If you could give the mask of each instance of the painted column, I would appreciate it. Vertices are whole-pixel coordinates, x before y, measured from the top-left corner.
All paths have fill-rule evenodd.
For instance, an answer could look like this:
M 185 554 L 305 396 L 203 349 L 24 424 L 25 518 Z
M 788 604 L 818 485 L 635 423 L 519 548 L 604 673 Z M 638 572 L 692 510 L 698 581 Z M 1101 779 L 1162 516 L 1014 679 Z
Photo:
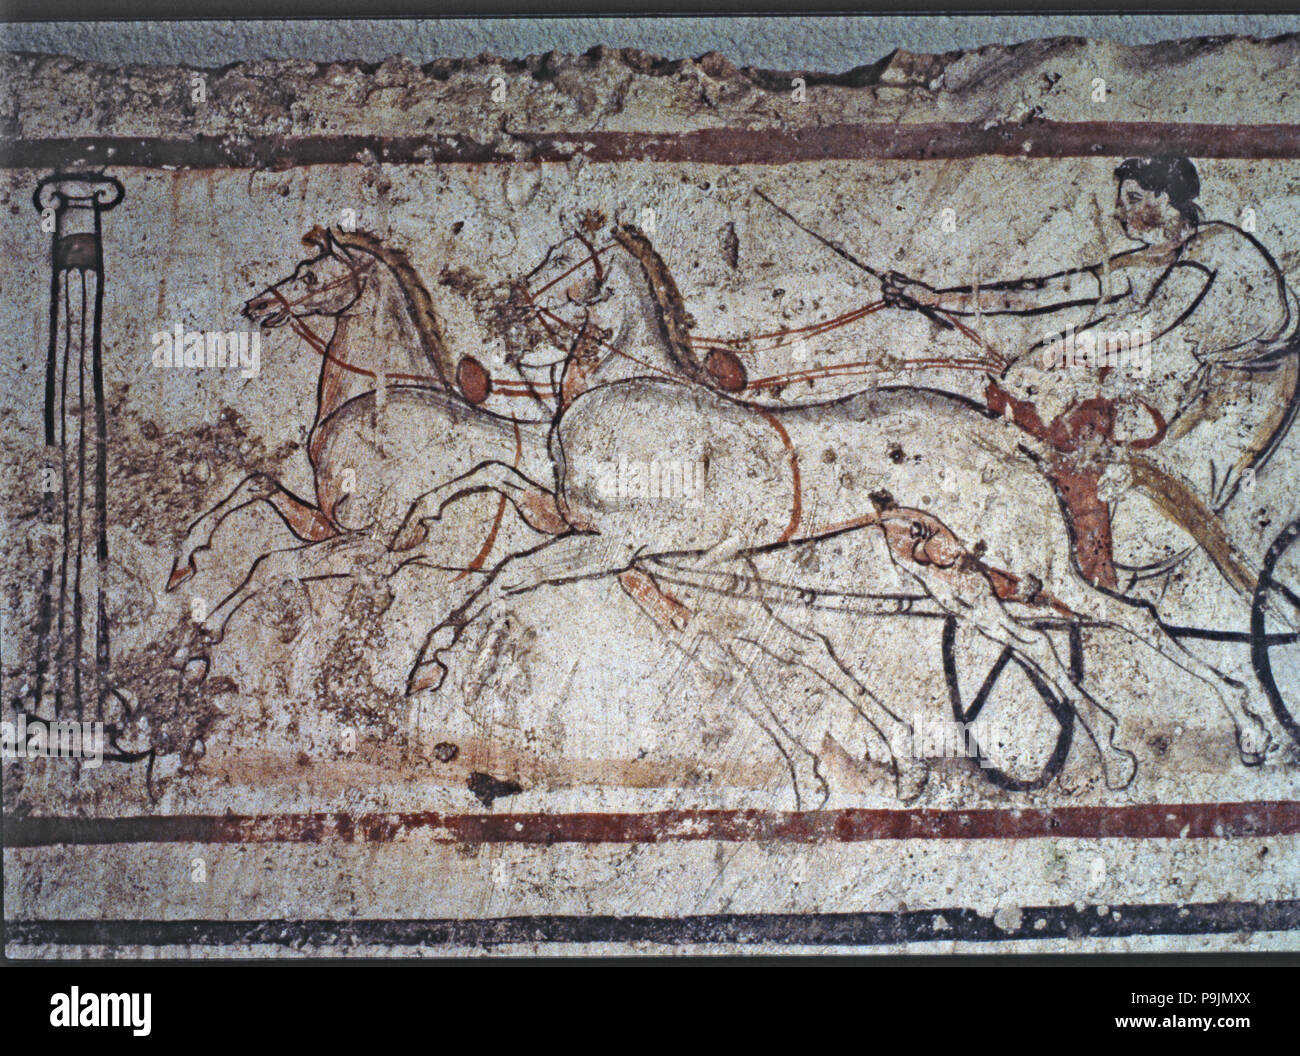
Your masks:
M 107 437 L 102 354 L 103 258 L 101 231 L 102 214 L 122 201 L 123 186 L 113 177 L 90 173 L 53 175 L 41 181 L 33 198 L 44 228 L 53 232 L 48 352 L 44 382 L 44 419 L 43 514 L 61 542 L 50 566 L 43 572 L 35 688 L 37 713 L 96 718 L 109 680 L 110 644 L 105 595 L 108 556 L 106 503 Z

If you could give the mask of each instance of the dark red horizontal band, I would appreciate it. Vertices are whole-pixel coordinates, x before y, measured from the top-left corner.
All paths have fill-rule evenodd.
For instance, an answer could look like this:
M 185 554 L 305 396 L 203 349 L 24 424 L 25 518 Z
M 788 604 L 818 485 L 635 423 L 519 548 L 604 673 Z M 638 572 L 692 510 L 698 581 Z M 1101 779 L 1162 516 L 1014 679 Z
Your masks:
M 1268 837 L 1300 834 L 1300 801 L 1258 801 L 1232 803 L 1154 804 L 1111 807 L 1089 806 L 1010 810 L 851 810 L 800 812 L 689 810 L 636 813 L 519 813 L 485 814 L 403 813 L 143 816 L 117 818 L 5 817 L 4 847 L 176 843 L 386 843 L 413 835 L 443 843 L 645 843 L 695 841 L 821 843 L 914 839 L 1138 838 L 1143 839 Z
M 1178 153 L 1194 158 L 1249 159 L 1300 159 L 1300 124 L 1218 124 L 1162 122 L 1076 122 L 1032 121 L 988 126 L 978 122 L 831 124 L 807 128 L 712 128 L 680 133 L 606 131 L 509 134 L 502 142 L 486 143 L 456 134 L 408 136 L 351 135 L 235 137 L 200 135 L 190 138 L 92 137 L 0 140 L 0 168 L 67 169 L 80 165 L 180 169 L 285 169 L 311 165 L 370 164 L 515 164 L 523 162 L 566 162 L 575 157 L 598 163 L 642 161 L 731 165 L 843 160 L 940 160 L 995 156 L 1035 158 L 1114 157 Z

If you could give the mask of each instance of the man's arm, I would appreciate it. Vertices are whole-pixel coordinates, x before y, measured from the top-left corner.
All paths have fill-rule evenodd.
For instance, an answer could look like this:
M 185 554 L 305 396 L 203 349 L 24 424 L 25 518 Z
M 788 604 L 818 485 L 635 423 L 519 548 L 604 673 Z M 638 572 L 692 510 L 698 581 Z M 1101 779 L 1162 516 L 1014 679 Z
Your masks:
M 1168 251 L 1144 247 L 1117 254 L 1105 262 L 1037 277 L 971 286 L 954 286 L 937 289 L 893 272 L 884 282 L 884 296 L 900 305 L 929 307 L 955 315 L 1017 315 L 1028 316 L 1051 313 L 1077 307 L 1091 308 L 1123 302 L 1135 296 L 1133 284 L 1125 273 L 1128 269 L 1169 268 L 1174 264 Z
M 1126 280 L 1108 295 L 1104 289 L 1103 267 L 1096 265 L 1039 277 L 991 283 L 979 286 L 955 286 L 932 290 L 930 298 L 916 296 L 910 287 L 904 291 L 923 304 L 956 315 L 1031 315 L 1046 314 L 1071 308 L 1113 303 L 1131 295 L 1131 287 Z
M 1134 332 L 1145 331 L 1149 340 L 1153 342 L 1176 328 L 1195 312 L 1215 281 L 1215 273 L 1201 262 L 1183 261 L 1171 266 L 1154 286 L 1149 296 L 1143 301 L 1121 305 L 1118 310 L 1104 317 L 1108 329 Z

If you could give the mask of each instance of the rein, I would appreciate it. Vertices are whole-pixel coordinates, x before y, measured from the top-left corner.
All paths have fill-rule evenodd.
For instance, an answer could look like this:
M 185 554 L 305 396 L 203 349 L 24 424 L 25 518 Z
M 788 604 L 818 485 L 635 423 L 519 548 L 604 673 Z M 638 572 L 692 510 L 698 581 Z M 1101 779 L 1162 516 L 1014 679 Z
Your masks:
M 267 290 L 287 315 L 289 327 L 326 361 L 348 372 L 377 381 L 382 380 L 443 387 L 442 379 L 431 375 L 396 372 L 376 372 L 343 359 L 329 350 L 329 342 L 292 310 L 320 294 L 354 282 L 360 294 L 362 274 L 375 266 L 375 261 L 361 267 L 351 265 L 348 274 L 314 289 L 291 301 L 275 286 Z M 690 344 L 702 350 L 726 351 L 741 355 L 755 355 L 757 342 L 774 341 L 765 351 L 771 351 L 839 329 L 887 307 L 885 300 L 877 300 L 828 319 L 801 326 L 737 338 L 700 336 L 689 338 Z M 523 286 L 524 299 L 556 346 L 565 347 L 557 327 L 576 336 L 582 329 L 551 310 L 536 303 L 536 299 L 588 265 L 594 267 L 596 283 L 604 283 L 606 273 L 601 258 L 619 245 L 616 241 L 597 248 L 579 232 L 576 236 L 587 250 L 587 256 L 533 291 Z M 1001 373 L 1009 362 L 969 326 L 944 313 L 951 326 L 987 353 L 990 358 L 933 357 L 904 361 L 898 366 L 906 370 L 944 368 L 972 371 L 992 369 Z M 900 369 L 864 361 L 836 364 L 768 376 L 751 381 L 746 388 L 754 390 L 779 388 L 797 382 L 828 378 L 862 376 Z M 534 382 L 496 381 L 492 390 L 503 397 L 541 399 L 545 393 Z M 665 378 L 672 374 L 596 336 L 595 342 L 610 355 L 617 355 Z M 558 394 L 553 384 L 549 395 Z
M 325 360 L 349 372 L 373 379 L 378 379 L 378 373 L 355 365 L 331 354 L 328 348 L 328 343 L 305 322 L 302 317 L 293 312 L 294 308 L 323 293 L 340 287 L 348 283 L 355 283 L 358 297 L 361 293 L 360 269 L 349 264 L 349 271 L 347 275 L 318 287 L 314 287 L 300 297 L 292 301 L 288 300 L 279 289 L 278 283 L 267 290 L 284 311 L 291 329 Z M 366 266 L 367 271 L 376 265 L 372 263 Z M 405 378 L 415 376 L 401 376 Z

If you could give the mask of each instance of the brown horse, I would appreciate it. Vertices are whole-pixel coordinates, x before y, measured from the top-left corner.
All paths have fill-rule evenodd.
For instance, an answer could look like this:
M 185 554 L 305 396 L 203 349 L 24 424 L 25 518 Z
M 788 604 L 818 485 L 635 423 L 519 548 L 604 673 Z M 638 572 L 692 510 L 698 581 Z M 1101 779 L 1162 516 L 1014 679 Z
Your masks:
M 502 457 L 526 472 L 545 471 L 545 427 L 482 414 L 455 385 L 457 367 L 446 348 L 429 294 L 404 255 L 369 235 L 315 230 L 303 240 L 320 251 L 245 305 L 244 315 L 265 328 L 290 325 L 320 358 L 316 413 L 306 449 L 315 481 L 314 501 L 298 496 L 266 473 L 254 473 L 240 482 L 232 492 L 191 524 L 176 556 L 167 589 L 175 589 L 196 572 L 196 556 L 212 547 L 214 534 L 233 513 L 251 506 L 278 517 L 292 537 L 291 544 L 261 556 L 240 585 L 208 613 L 202 628 L 218 638 L 233 612 L 257 591 L 286 578 L 302 578 L 311 571 L 381 559 L 395 567 L 416 540 L 393 538 L 411 501 L 433 480 L 453 479 L 485 458 Z M 476 445 L 462 443 L 462 432 L 468 420 L 477 422 Z M 319 319 L 332 328 L 326 337 L 315 332 Z

